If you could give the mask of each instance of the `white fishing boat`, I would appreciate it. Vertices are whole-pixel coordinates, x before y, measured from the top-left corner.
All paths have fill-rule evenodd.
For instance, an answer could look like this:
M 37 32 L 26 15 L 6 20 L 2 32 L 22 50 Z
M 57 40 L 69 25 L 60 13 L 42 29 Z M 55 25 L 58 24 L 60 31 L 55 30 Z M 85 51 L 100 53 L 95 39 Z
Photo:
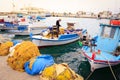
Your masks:
M 32 35 L 31 33 L 30 37 L 33 43 L 34 43 L 39 47 L 49 46 L 62 45 L 74 42 L 80 39 L 80 34 L 79 36 L 77 32 L 81 31 L 83 33 L 87 30 L 75 30 L 77 31 L 73 33 L 69 33 L 69 35 L 65 30 L 61 28 L 60 30 L 60 34 L 63 30 L 64 33 L 58 35 L 58 37 L 55 33 L 54 35 L 54 32 L 50 32 L 50 34 L 47 33 L 47 35 L 46 35 L 46 31 L 48 31 L 48 30 L 44 31 L 42 35 Z
M 61 35 L 57 38 L 52 38 L 54 39 L 50 38 L 47 38 L 40 35 L 37 35 L 31 36 L 32 42 L 34 43 L 39 47 L 50 46 L 61 45 L 66 44 L 79 40 L 80 38 L 78 34 L 64 34 L 62 35 Z

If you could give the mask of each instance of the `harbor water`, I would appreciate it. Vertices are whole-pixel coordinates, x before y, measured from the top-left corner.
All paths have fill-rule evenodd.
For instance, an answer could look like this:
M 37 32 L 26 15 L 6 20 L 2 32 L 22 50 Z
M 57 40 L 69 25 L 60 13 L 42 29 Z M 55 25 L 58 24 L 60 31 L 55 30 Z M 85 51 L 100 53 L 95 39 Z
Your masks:
M 82 55 L 80 51 L 81 51 L 81 48 L 78 42 L 78 41 L 65 45 L 58 46 L 46 47 L 40 48 L 40 53 L 43 54 L 49 54 L 53 56 L 56 63 L 67 63 L 71 69 L 72 69 L 77 73 L 83 76 L 85 80 L 115 80 L 109 67 L 96 70 L 93 72 L 90 71 L 90 65 L 86 58 Z M 75 28 L 87 29 L 89 35 L 90 33 L 91 37 L 99 34 L 99 27 L 100 29 L 99 25 L 101 22 L 105 22 L 105 23 L 109 21 L 105 19 L 98 19 L 82 18 L 73 18 L 57 17 L 49 17 L 42 21 L 48 26 L 51 26 L 55 25 L 56 20 L 60 18 L 62 20 L 60 24 L 61 24 L 61 26 L 65 28 L 67 27 L 67 23 L 70 22 L 76 23 L 75 24 Z M 115 65 L 117 66 L 112 67 L 114 73 L 117 78 L 117 80 L 120 80 L 120 65 Z M 23 40 L 30 40 L 30 37 L 28 36 L 16 36 L 12 39 Z

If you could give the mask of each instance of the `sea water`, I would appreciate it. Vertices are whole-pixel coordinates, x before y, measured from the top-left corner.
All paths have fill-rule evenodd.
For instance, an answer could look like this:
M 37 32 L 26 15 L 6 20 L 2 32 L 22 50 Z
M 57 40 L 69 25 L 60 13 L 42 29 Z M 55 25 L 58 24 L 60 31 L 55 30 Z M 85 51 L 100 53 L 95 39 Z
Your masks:
M 55 63 L 67 63 L 71 69 L 72 69 L 77 73 L 83 76 L 85 78 L 83 79 L 94 80 L 114 80 L 114 78 L 111 72 L 109 66 L 108 68 L 104 68 L 96 70 L 90 75 L 91 71 L 90 70 L 90 65 L 86 58 L 82 55 L 81 54 L 81 46 L 80 48 L 79 44 L 77 40 L 76 42 L 65 45 L 49 47 L 40 48 L 40 53 L 43 54 L 49 54 L 53 56 L 55 61 Z M 48 17 L 45 19 L 40 21 L 43 21 L 46 25 L 47 26 L 52 26 L 56 24 L 56 20 L 60 18 L 62 21 L 60 22 L 61 26 L 65 28 L 67 27 L 67 23 L 70 22 L 75 23 L 75 27 L 76 29 L 78 28 L 83 29 L 87 29 L 88 34 L 92 35 L 91 36 L 91 37 L 99 34 L 99 30 L 100 28 L 99 24 L 103 22 L 108 24 L 109 20 L 103 19 L 99 19 L 83 18 L 74 18 L 58 17 Z M 119 65 L 112 67 L 115 74 L 118 80 L 120 80 L 120 65 Z M 29 40 L 30 40 L 29 36 L 18 36 L 14 37 L 14 39 Z M 90 76 L 88 79 L 89 74 Z

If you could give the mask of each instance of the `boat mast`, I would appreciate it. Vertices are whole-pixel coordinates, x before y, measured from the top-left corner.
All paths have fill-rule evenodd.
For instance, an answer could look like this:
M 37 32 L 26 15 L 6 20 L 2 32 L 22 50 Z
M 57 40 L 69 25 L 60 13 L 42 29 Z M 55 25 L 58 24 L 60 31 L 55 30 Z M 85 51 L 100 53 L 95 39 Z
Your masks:
M 14 14 L 15 8 L 14 0 L 12 0 L 12 11 Z

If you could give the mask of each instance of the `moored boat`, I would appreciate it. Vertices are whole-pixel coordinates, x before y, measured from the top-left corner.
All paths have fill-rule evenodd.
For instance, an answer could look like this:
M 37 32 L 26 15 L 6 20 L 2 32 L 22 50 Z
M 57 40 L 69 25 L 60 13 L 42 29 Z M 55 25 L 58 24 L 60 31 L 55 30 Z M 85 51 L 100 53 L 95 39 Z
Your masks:
M 100 26 L 100 31 L 99 35 L 93 38 L 89 43 L 89 45 L 86 45 L 82 47 L 82 51 L 83 55 L 87 58 L 91 65 L 91 70 L 97 69 L 105 67 L 112 66 L 119 64 L 120 64 L 120 26 L 119 22 L 120 22 L 119 20 L 112 20 L 111 19 L 110 24 L 105 24 L 101 23 Z
M 4 26 L 0 27 L 0 29 L 6 31 L 8 33 L 18 35 L 29 35 L 31 31 L 33 34 L 40 34 L 43 29 L 47 28 L 47 27 L 43 21 L 39 21 L 44 19 L 46 19 L 39 16 L 38 16 L 34 18 L 29 18 L 31 19 L 24 17 L 17 18 L 19 17 L 15 18 L 14 17 L 10 18 L 12 17 L 5 18 L 2 20 L 0 20 L 2 22 L 1 26 L 2 25 Z
M 29 24 L 25 24 L 19 25 L 15 28 L 17 29 L 10 29 L 6 32 L 17 35 L 29 35 L 31 33 L 36 34 L 40 34 L 42 30 L 47 28 L 47 26 L 41 24 L 44 24 L 41 22 L 37 22 L 35 23 Z
M 33 43 L 35 43 L 38 47 L 53 46 L 58 45 L 62 45 L 74 42 L 80 39 L 80 35 L 79 34 L 78 35 L 79 31 L 83 33 L 87 30 L 84 30 L 80 29 L 82 30 L 78 29 L 74 31 L 76 32 L 71 32 L 69 33 L 68 31 L 61 27 L 60 30 L 59 34 L 57 36 L 57 33 L 53 28 L 52 26 L 52 30 L 51 32 L 49 28 L 44 31 L 43 32 L 41 35 L 32 35 L 31 33 L 30 37 Z

